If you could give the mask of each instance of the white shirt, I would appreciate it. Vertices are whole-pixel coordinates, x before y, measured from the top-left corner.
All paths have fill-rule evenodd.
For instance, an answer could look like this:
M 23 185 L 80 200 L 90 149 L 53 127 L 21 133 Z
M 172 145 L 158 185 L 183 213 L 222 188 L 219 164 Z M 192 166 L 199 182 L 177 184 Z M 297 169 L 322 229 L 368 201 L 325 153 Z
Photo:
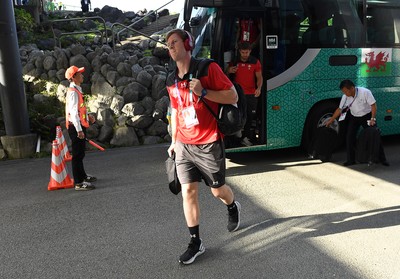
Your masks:
M 83 131 L 82 130 L 82 129 L 80 121 L 78 109 L 79 99 L 78 93 L 72 90 L 71 91 L 67 91 L 67 98 L 68 110 L 70 115 L 69 119 L 71 123 L 72 122 L 75 127 L 77 132 Z M 69 86 L 76 89 L 80 92 L 82 92 L 82 88 L 74 83 L 75 82 L 71 82 Z
M 347 97 L 344 93 L 340 102 L 339 108 L 342 109 L 346 108 L 346 107 L 350 106 L 350 111 L 352 115 L 356 117 L 360 117 L 365 115 L 371 112 L 371 105 L 375 104 L 377 102 L 376 101 L 370 90 L 366 88 L 362 87 L 356 87 L 356 92 L 354 98 L 352 97 Z

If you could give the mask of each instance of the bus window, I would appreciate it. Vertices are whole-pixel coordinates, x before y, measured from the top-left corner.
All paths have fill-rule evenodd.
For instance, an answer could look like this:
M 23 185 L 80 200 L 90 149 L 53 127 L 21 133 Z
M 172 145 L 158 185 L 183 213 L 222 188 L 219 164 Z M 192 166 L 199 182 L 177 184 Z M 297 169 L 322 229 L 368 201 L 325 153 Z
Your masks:
M 212 31 L 215 15 L 215 9 L 209 8 L 198 8 L 193 10 L 192 17 L 190 22 L 191 32 L 195 38 L 195 46 L 192 55 L 195 57 L 210 58 L 210 53 L 212 41 L 211 37 L 212 35 Z
M 386 2 L 367 1 L 367 41 L 368 45 L 373 46 L 392 46 L 395 44 L 399 44 L 400 30 L 400 12 L 399 14 L 400 3 L 397 1 L 384 1 Z

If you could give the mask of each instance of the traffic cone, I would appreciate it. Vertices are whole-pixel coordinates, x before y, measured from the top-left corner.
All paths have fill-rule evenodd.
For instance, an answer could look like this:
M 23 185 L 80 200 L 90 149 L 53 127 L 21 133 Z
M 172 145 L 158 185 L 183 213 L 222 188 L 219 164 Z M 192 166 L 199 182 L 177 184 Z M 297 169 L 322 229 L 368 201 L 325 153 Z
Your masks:
M 57 140 L 54 140 L 52 144 L 52 155 L 51 172 L 50 181 L 48 185 L 48 190 L 54 190 L 66 188 L 73 188 L 74 186 L 74 182 L 70 177 L 67 172 L 67 171 L 64 160 L 61 156 L 61 153 L 58 144 Z
M 56 129 L 56 139 L 58 142 L 58 143 L 62 158 L 67 162 L 72 160 L 72 157 L 69 152 L 68 148 L 67 143 L 62 132 L 61 126 L 57 126 Z

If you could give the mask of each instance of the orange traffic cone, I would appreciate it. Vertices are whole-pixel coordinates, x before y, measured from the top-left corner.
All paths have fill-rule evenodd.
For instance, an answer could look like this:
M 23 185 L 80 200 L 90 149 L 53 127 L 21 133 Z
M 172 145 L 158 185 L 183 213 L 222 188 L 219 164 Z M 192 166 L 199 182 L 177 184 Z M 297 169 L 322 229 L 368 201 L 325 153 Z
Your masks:
M 56 140 L 58 141 L 59 149 L 60 149 L 62 158 L 67 162 L 72 160 L 72 157 L 69 152 L 68 148 L 67 143 L 62 132 L 61 126 L 57 126 L 56 129 Z
M 61 153 L 58 144 L 57 140 L 54 140 L 52 144 L 52 155 L 51 172 L 50 181 L 48 185 L 48 190 L 54 190 L 66 188 L 73 188 L 74 186 L 74 182 L 70 177 L 67 172 L 64 160 L 61 156 Z

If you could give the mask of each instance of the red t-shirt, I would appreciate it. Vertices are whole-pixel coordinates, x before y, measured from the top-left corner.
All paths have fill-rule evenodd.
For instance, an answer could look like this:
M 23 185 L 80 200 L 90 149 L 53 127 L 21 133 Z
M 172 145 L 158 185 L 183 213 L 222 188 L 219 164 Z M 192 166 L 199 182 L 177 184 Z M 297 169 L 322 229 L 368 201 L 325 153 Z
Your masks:
M 205 106 L 202 101 L 197 102 L 199 98 L 196 94 L 192 93 L 193 98 L 193 102 L 190 102 L 190 94 L 188 86 L 189 76 L 187 73 L 183 79 L 176 78 L 175 83 L 167 86 L 172 108 L 177 110 L 178 119 L 176 139 L 186 144 L 205 144 L 215 142 L 220 138 L 220 134 L 218 130 L 216 119 L 214 117 Z M 229 90 L 233 85 L 231 82 L 223 72 L 217 63 L 213 62 L 208 66 L 208 75 L 203 77 L 199 77 L 203 87 L 207 89 L 216 90 Z M 183 117 L 182 110 L 190 106 L 190 104 L 194 106 L 199 124 L 191 127 L 187 128 Z M 218 104 L 206 99 L 204 99 L 216 114 L 218 109 Z M 176 90 L 177 86 L 179 90 L 179 95 Z
M 258 22 L 257 20 L 249 19 L 241 19 L 240 22 L 240 35 L 239 42 L 248 42 L 251 44 L 256 41 L 256 40 L 259 35 L 260 31 L 258 26 Z
M 261 64 L 259 60 L 251 56 L 250 56 L 247 62 L 244 62 L 238 61 L 237 65 L 237 70 L 235 74 L 235 82 L 237 82 L 242 88 L 245 94 L 254 94 L 257 86 L 256 85 L 256 78 L 255 73 L 257 72 L 261 72 Z

